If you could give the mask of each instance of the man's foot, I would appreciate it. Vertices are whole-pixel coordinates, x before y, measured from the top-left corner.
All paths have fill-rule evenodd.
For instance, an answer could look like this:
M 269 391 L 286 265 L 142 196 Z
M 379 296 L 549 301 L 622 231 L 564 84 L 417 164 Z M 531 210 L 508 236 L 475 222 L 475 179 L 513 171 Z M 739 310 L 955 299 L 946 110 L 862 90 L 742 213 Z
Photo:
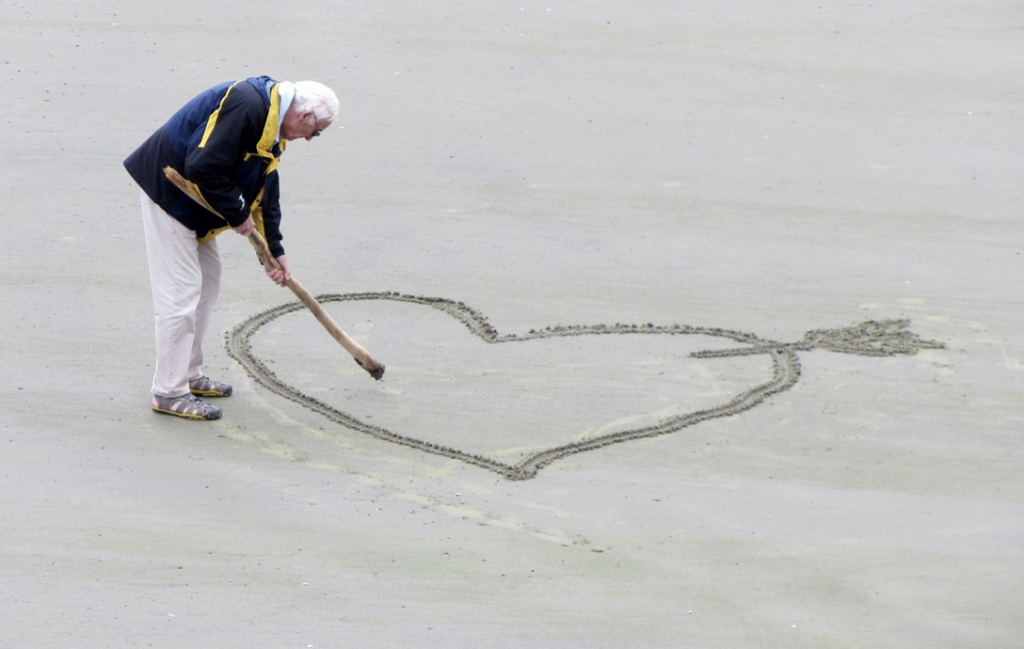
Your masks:
M 214 406 L 191 394 L 186 394 L 176 397 L 164 397 L 154 396 L 152 403 L 152 409 L 157 412 L 194 420 L 212 420 L 219 419 L 222 415 L 221 409 Z
M 203 375 L 189 381 L 190 392 L 194 395 L 202 397 L 226 397 L 232 395 L 232 386 L 227 384 L 215 381 L 204 375 Z

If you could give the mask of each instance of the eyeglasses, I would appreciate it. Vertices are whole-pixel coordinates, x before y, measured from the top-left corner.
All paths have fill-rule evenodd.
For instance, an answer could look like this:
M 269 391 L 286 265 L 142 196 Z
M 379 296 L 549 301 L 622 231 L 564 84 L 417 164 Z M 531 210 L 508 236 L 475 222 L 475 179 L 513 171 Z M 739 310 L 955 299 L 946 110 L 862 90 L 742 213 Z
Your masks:
M 309 137 L 317 137 L 321 135 L 322 131 L 319 127 L 318 121 L 316 117 L 315 113 L 311 113 L 314 118 L 315 128 L 314 132 Z

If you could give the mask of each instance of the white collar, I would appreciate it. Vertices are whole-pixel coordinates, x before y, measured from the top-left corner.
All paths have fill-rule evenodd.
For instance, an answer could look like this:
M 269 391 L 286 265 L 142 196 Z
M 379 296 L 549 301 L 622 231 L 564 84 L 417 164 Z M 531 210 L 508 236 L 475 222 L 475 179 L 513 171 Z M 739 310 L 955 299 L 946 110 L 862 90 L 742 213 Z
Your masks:
M 294 83 L 287 81 L 283 81 L 278 84 L 277 90 L 280 100 L 279 106 L 278 133 L 275 143 L 280 140 L 280 129 L 286 114 L 291 105 L 295 95 L 295 88 Z

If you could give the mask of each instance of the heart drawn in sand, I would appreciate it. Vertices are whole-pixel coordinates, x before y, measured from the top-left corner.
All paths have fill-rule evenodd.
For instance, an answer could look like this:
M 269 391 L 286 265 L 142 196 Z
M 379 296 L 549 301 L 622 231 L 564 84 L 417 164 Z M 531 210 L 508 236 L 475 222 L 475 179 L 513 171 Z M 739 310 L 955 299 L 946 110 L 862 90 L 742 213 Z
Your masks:
M 389 293 L 321 294 L 319 302 L 373 301 L 392 305 L 408 319 L 412 305 L 416 320 L 396 325 L 419 331 L 446 330 L 435 342 L 408 354 L 421 360 L 440 347 L 449 358 L 459 332 L 469 332 L 476 346 L 464 355 L 497 357 L 495 368 L 456 369 L 456 360 L 445 370 L 427 371 L 409 366 L 411 360 L 389 358 L 384 386 L 397 385 L 391 392 L 360 393 L 358 400 L 323 387 L 323 379 L 302 381 L 317 358 L 295 359 L 311 346 L 308 337 L 288 335 L 268 346 L 293 362 L 292 366 L 256 355 L 254 342 L 260 330 L 305 307 L 299 302 L 285 304 L 246 319 L 227 334 L 228 351 L 261 386 L 353 431 L 490 470 L 512 480 L 531 479 L 542 467 L 567 456 L 619 443 L 672 433 L 704 421 L 742 413 L 796 384 L 801 370 L 797 352 L 815 349 L 868 356 L 888 356 L 944 347 L 941 343 L 921 339 L 908 330 L 908 320 L 867 321 L 851 327 L 809 331 L 799 343 L 780 343 L 743 332 L 675 324 L 560 326 L 518 334 L 501 334 L 476 310 L 454 300 Z M 702 359 L 732 359 L 731 373 L 747 373 L 747 379 L 726 381 L 716 390 L 690 385 L 689 378 L 707 379 Z M 508 439 L 488 434 L 509 420 L 529 431 L 530 441 L 508 450 Z M 578 411 L 567 410 L 561 419 L 552 416 L 566 400 L 592 390 Z M 433 429 L 442 430 L 441 437 L 428 438 L 419 422 L 434 415 Z M 541 423 L 553 419 L 571 431 L 541 430 Z M 632 372 L 629 378 L 640 389 L 623 390 L 620 372 Z M 527 413 L 535 408 L 544 415 L 535 422 L 508 413 Z M 602 355 L 615 356 L 617 365 L 601 366 Z M 485 353 L 480 341 L 492 350 L 514 350 L 516 354 Z M 447 430 L 449 418 L 457 429 L 460 416 L 465 430 Z M 446 400 L 444 418 L 437 420 L 439 403 Z M 678 369 L 688 358 L 690 374 Z M 614 373 L 618 381 L 601 379 Z M 671 397 L 689 391 L 689 396 Z

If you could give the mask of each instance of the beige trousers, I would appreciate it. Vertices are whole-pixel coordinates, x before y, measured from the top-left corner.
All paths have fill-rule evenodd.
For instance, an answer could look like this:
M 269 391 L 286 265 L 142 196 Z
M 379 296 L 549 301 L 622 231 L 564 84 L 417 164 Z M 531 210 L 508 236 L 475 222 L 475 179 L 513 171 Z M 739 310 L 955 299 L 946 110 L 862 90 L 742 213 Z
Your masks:
M 188 381 L 201 375 L 203 358 L 202 341 L 219 293 L 221 282 L 221 263 L 216 239 L 200 244 L 195 233 L 170 216 L 143 192 L 141 201 L 155 318 L 156 354 L 152 391 L 155 396 L 174 397 L 189 393 Z

